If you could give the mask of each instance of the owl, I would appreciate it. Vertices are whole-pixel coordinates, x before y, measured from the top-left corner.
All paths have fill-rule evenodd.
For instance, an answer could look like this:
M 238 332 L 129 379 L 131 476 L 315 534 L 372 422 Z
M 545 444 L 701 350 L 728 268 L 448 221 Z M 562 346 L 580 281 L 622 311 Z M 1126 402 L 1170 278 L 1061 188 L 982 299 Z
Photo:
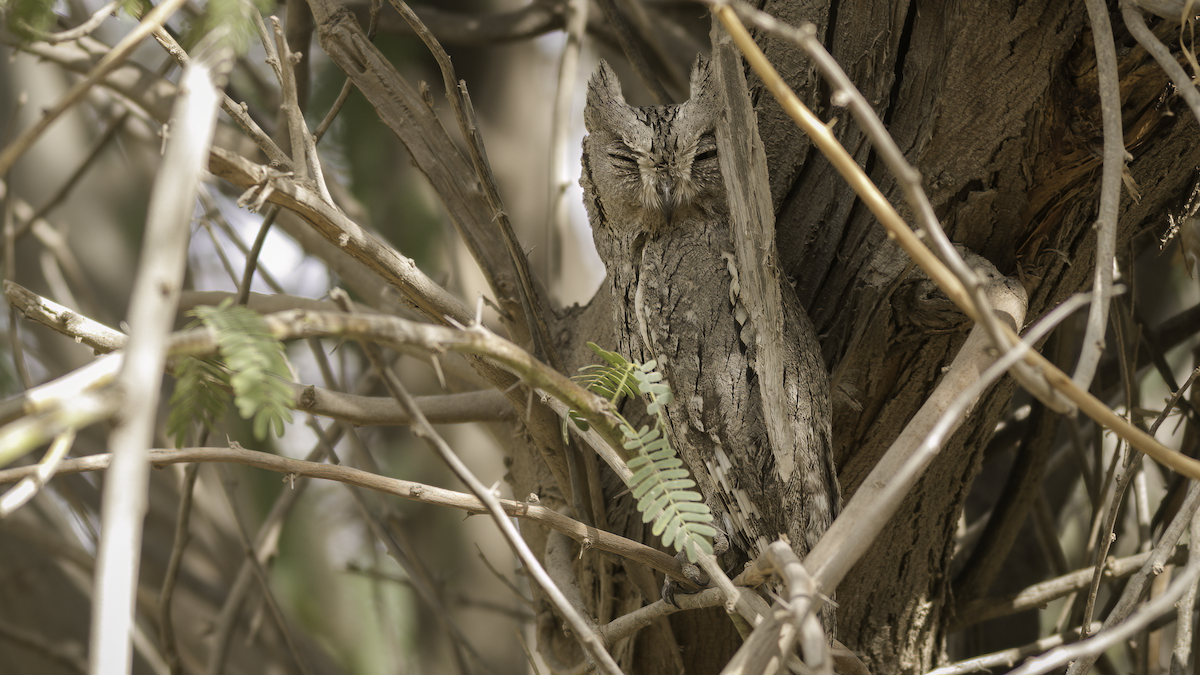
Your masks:
M 783 534 L 802 559 L 828 527 L 839 507 L 839 492 L 832 458 L 828 381 L 812 326 L 793 290 L 784 282 L 785 394 L 796 447 L 777 449 L 794 459 L 790 467 L 779 467 L 768 433 L 756 362 L 755 330 L 739 297 L 739 271 L 715 129 L 721 112 L 714 70 L 701 58 L 691 74 L 691 98 L 683 104 L 641 107 L 627 105 L 613 70 L 602 61 L 588 84 L 581 182 L 596 248 L 606 267 L 619 352 L 637 363 L 655 359 L 676 396 L 666 410 L 666 435 L 687 466 L 735 552 L 752 559 Z

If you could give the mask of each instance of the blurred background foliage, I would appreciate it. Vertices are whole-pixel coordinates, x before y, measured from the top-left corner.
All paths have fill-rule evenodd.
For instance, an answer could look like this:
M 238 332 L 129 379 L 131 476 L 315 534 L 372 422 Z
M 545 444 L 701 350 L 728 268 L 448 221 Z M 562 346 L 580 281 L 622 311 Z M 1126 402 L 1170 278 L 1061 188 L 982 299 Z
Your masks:
M 529 667 L 524 643 L 531 611 L 524 579 L 490 521 L 427 505 L 361 494 L 337 484 L 280 481 L 280 475 L 237 466 L 204 465 L 196 483 L 188 545 L 172 611 L 185 673 L 343 673 L 463 672 L 520 673 Z M 131 292 L 150 186 L 159 161 L 160 128 L 140 109 L 109 90 L 97 86 L 27 153 L 3 182 L 7 218 L 17 227 L 5 277 L 118 330 Z M 508 210 L 541 271 L 563 255 L 571 278 L 552 283 L 561 299 L 586 299 L 603 274 L 578 244 L 584 222 L 575 180 L 582 121 L 575 115 L 565 162 L 574 207 L 567 231 L 549 232 L 548 132 L 562 33 L 549 33 L 505 44 L 447 44 L 460 77 L 467 80 Z M 0 522 L 0 662 L 5 673 L 77 673 L 85 655 L 101 473 L 58 477 L 29 504 Z M 486 288 L 403 147 L 356 90 L 319 146 L 326 172 L 347 212 L 472 306 Z M 24 53 L 20 46 L 81 24 L 104 6 L 95 0 L 23 1 L 3 5 L 6 34 L 0 66 L 0 127 L 7 139 L 31 124 L 79 78 L 58 64 Z M 188 274 L 189 290 L 233 292 L 262 216 L 237 207 L 238 190 L 213 179 L 204 185 L 193 225 Z M 184 469 L 178 466 L 152 472 L 151 510 L 147 517 L 135 673 L 165 673 L 155 606 L 174 539 Z M 23 353 L 14 355 L 10 339 L 0 343 L 0 392 L 7 398 L 27 387 L 12 369 L 20 361 L 34 384 L 68 373 L 94 358 L 87 348 L 6 311 L 1 318 L 7 336 L 20 341 Z M 366 427 L 335 446 L 344 462 L 376 464 L 382 474 L 459 490 L 465 488 L 403 427 Z M 253 291 L 321 299 L 340 280 L 277 226 L 268 235 Z M 278 85 L 255 37 L 230 76 L 228 91 L 268 133 L 281 128 Z M 428 83 L 439 114 L 447 113 L 440 75 L 424 44 L 390 20 L 375 41 L 405 78 Z M 270 588 L 282 614 L 274 615 L 252 574 L 242 582 L 249 590 L 226 608 L 246 556 L 239 530 L 253 540 L 271 512 L 291 500 L 267 566 Z M 301 418 L 281 439 L 255 440 L 248 423 L 230 410 L 218 432 L 204 440 L 304 458 L 318 442 Z M 452 425 L 440 429 L 481 479 L 505 494 L 503 457 L 487 433 L 476 428 Z M 330 108 L 346 77 L 321 53 L 313 44 L 291 46 L 311 57 L 312 91 L 305 118 L 314 130 Z M 321 345 L 339 383 L 355 393 L 386 396 L 356 345 L 325 341 Z M 191 5 L 167 24 L 186 49 L 215 11 L 224 11 L 212 0 Z M 438 377 L 427 361 L 401 356 L 394 365 L 415 395 L 441 393 Z M 147 39 L 131 60 L 175 82 L 180 70 L 158 44 Z M 100 22 L 88 39 L 112 45 L 135 25 L 127 7 Z M 437 3 L 437 10 L 479 17 L 519 8 L 523 3 L 471 1 Z M 395 542 L 424 577 L 416 581 L 389 556 L 367 520 L 404 537 Z M 325 384 L 308 345 L 294 344 L 288 351 L 301 383 Z M 82 432 L 71 454 L 105 452 L 105 428 Z M 239 133 L 222 114 L 217 137 L 227 141 Z M 221 639 L 229 643 L 223 665 L 208 660 Z M 433 594 L 442 609 L 421 600 L 414 583 Z M 451 388 L 476 388 L 449 370 Z M 287 13 L 285 7 L 268 3 L 262 15 Z M 35 211 L 46 225 L 32 228 L 27 221 Z M 172 447 L 160 428 L 158 447 Z

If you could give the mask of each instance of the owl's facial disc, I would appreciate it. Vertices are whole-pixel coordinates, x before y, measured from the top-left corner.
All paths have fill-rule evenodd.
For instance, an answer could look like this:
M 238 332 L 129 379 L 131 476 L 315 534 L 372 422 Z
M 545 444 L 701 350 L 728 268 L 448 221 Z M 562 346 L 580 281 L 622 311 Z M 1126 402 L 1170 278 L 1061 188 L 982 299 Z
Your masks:
M 688 139 L 676 137 L 671 139 L 664 146 L 655 144 L 648 150 L 632 145 L 623 145 L 629 152 L 610 153 L 610 157 L 625 162 L 626 166 L 636 164 L 640 187 L 640 200 L 644 208 L 660 213 L 667 224 L 671 223 L 677 212 L 691 204 L 712 189 L 711 180 L 714 175 L 718 177 L 716 140 L 710 132 Z

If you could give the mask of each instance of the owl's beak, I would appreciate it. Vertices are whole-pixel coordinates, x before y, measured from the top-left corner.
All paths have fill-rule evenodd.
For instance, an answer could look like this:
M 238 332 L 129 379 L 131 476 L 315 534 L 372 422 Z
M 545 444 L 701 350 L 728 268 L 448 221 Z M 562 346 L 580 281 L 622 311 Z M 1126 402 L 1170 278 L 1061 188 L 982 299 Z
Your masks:
M 660 210 L 664 217 L 667 223 L 671 222 L 674 211 L 678 204 L 678 201 L 675 183 L 670 177 L 664 176 L 660 176 L 655 187 L 657 193 Z

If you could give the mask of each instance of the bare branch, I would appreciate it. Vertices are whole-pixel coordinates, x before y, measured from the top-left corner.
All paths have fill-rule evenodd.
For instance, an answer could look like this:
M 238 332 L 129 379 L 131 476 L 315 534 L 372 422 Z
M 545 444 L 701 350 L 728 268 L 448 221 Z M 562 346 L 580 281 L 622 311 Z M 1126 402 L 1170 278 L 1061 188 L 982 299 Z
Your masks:
M 91 624 L 90 662 L 93 671 L 124 673 L 131 668 L 130 638 L 140 558 L 142 525 L 147 499 L 149 465 L 144 454 L 152 439 L 163 367 L 167 356 L 168 337 L 185 268 L 188 234 L 198 185 L 216 121 L 217 88 L 213 79 L 223 77 L 231 65 L 231 49 L 222 45 L 224 36 L 216 33 L 205 40 L 208 52 L 185 70 L 181 80 L 182 95 L 178 98 L 172 120 L 175 132 L 168 140 L 162 168 L 152 192 L 147 217 L 146 231 L 129 318 L 133 328 L 129 348 L 117 380 L 122 415 L 108 438 L 113 457 L 112 475 L 104 488 Z M 173 3 L 165 2 L 151 13 Z
M 1102 114 L 1104 151 L 1099 212 L 1096 224 L 1097 240 L 1093 287 L 1095 298 L 1090 308 L 1083 346 L 1073 378 L 1076 385 L 1085 390 L 1089 388 L 1102 354 L 1108 321 L 1109 297 L 1113 282 L 1118 211 L 1120 204 L 1121 176 L 1125 169 L 1126 152 L 1123 137 L 1117 59 L 1107 5 L 1103 0 L 1087 0 L 1086 5 L 1091 23 L 1097 61 L 1098 82 Z
M 143 39 L 162 25 L 184 4 L 184 0 L 166 0 L 147 13 L 142 22 L 115 46 L 108 50 L 87 76 L 75 84 L 51 110 L 42 115 L 34 125 L 26 130 L 0 151 L 0 176 L 6 175 L 23 153 L 67 110 L 80 101 L 90 88 L 99 83 L 128 57 Z
M 457 509 L 472 514 L 482 514 L 487 511 L 481 501 L 471 495 L 414 482 L 387 477 L 350 467 L 287 458 L 277 455 L 240 448 L 218 447 L 204 447 L 172 450 L 156 449 L 149 451 L 149 462 L 153 467 L 195 462 L 215 463 L 220 462 L 240 464 L 291 476 L 334 481 L 405 499 Z M 540 505 L 535 497 L 527 502 L 500 499 L 499 503 L 508 516 L 530 520 L 567 535 L 587 547 L 615 554 L 686 582 L 676 558 L 648 546 L 586 525 Z M 111 454 L 98 454 L 63 461 L 58 471 L 60 475 L 106 470 L 111 462 Z M 11 484 L 36 473 L 36 466 L 0 470 L 0 484 Z

